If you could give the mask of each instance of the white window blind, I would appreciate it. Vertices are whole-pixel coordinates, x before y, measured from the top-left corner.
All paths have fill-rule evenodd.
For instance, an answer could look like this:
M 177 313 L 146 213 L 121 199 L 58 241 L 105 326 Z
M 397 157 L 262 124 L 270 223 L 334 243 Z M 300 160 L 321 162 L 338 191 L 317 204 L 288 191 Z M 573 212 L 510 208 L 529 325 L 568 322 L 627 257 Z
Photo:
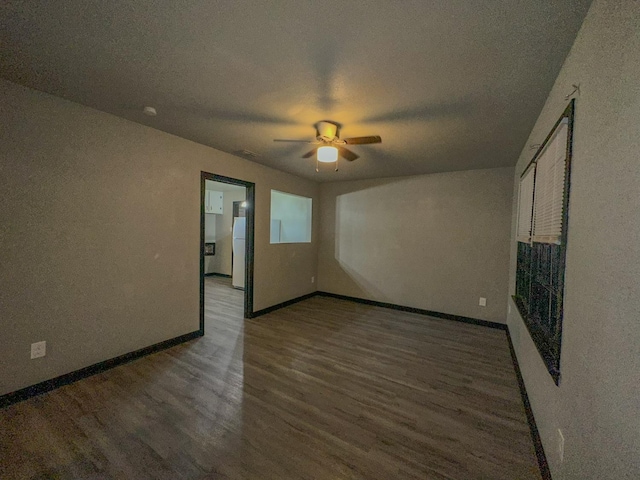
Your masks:
M 536 165 L 535 190 L 532 239 L 536 242 L 561 244 L 564 199 L 567 139 L 568 129 L 566 118 L 559 125 L 538 158 Z
M 532 215 L 534 195 L 535 164 L 524 173 L 520 180 L 518 203 L 517 241 L 527 243 L 531 243 Z

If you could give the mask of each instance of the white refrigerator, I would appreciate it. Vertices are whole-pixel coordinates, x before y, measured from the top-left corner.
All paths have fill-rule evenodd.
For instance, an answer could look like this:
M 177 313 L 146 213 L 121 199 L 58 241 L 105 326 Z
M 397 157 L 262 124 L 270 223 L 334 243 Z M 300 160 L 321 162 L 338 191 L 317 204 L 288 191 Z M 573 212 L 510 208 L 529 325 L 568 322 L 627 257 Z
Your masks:
M 232 236 L 233 254 L 232 277 L 232 287 L 239 289 L 244 289 L 245 283 L 245 248 L 246 226 L 246 217 L 234 217 Z

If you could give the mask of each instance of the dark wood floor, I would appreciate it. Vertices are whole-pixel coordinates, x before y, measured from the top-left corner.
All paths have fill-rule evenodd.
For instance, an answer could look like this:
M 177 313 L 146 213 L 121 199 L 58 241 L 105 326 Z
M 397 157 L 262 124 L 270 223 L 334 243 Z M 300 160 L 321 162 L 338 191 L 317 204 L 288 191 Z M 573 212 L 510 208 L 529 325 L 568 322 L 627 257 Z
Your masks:
M 504 331 L 320 297 L 316 297 L 253 320 L 242 321 L 242 292 L 231 289 L 227 279 L 206 278 L 206 336 L 0 410 L 0 479 L 84 478 L 163 479 L 540 479 Z

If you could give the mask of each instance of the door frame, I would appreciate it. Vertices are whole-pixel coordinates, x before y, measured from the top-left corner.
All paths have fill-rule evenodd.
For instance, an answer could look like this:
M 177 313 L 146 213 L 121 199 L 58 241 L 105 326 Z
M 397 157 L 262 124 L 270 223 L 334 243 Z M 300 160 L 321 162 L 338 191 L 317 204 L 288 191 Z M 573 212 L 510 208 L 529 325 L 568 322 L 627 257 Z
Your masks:
M 246 197 L 247 205 L 245 209 L 246 220 L 245 267 L 244 310 L 244 318 L 252 318 L 253 314 L 254 270 L 254 265 L 255 199 L 255 183 L 201 171 L 201 189 L 200 204 L 201 210 L 200 223 L 200 333 L 204 335 L 204 263 L 205 258 L 204 254 L 205 242 L 205 210 L 206 180 L 240 186 L 246 188 Z

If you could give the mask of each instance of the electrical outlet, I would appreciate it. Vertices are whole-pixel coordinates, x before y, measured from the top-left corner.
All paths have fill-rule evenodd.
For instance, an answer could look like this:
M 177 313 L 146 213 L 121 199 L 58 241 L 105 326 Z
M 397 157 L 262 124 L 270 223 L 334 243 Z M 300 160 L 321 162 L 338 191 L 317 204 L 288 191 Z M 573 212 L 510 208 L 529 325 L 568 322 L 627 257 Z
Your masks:
M 557 430 L 558 434 L 558 454 L 560 462 L 561 463 L 563 462 L 564 454 L 564 437 L 560 428 Z
M 483 307 L 486 307 L 486 298 L 482 297 L 480 297 L 479 301 L 479 305 Z
M 32 343 L 31 346 L 31 359 L 33 359 L 43 357 L 46 355 L 46 341 L 39 341 L 41 342 Z
M 315 283 L 315 276 L 312 276 L 311 278 L 311 282 L 312 284 Z

